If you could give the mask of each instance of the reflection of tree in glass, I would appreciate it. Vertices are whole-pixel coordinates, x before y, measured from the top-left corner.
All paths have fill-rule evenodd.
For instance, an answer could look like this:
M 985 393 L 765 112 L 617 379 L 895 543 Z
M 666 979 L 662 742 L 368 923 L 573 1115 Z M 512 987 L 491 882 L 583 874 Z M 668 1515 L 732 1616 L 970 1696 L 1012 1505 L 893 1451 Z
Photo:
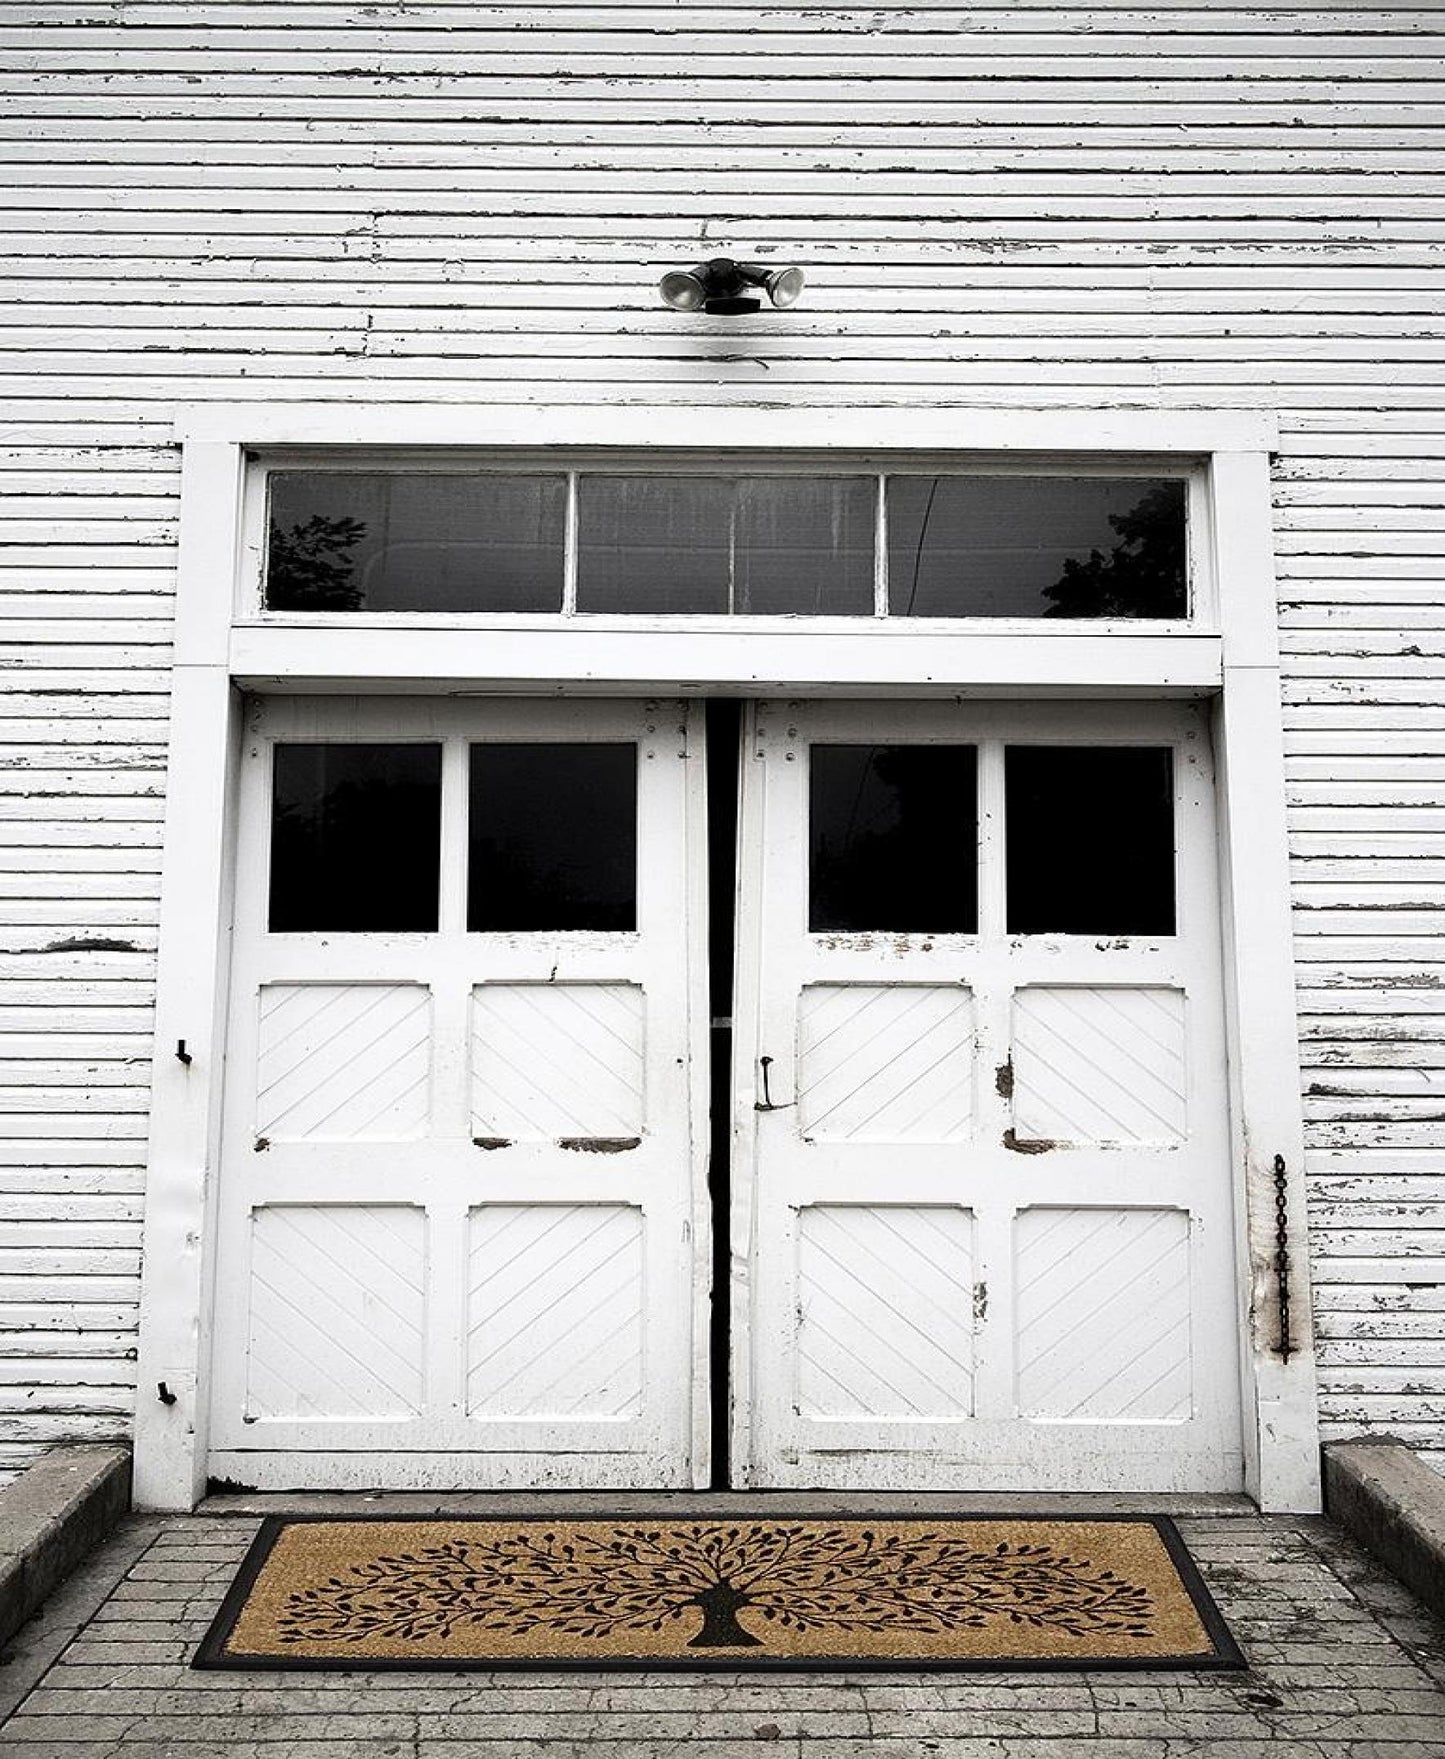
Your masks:
M 1109 516 L 1109 524 L 1121 540 L 1106 554 L 1095 548 L 1086 560 L 1067 559 L 1061 579 L 1042 594 L 1053 602 L 1043 615 L 1064 618 L 1148 618 L 1185 617 L 1187 611 L 1185 533 L 1182 482 L 1166 482 L 1151 489 L 1126 513 Z
M 286 529 L 274 520 L 270 523 L 266 600 L 269 609 L 343 611 L 359 609 L 362 594 L 355 580 L 355 560 L 351 553 L 367 532 L 365 522 L 348 517 L 331 519 L 317 514 Z
M 687 1615 L 697 1624 L 687 1648 L 764 1648 L 767 1629 L 942 1632 L 1000 1621 L 1078 1635 L 1099 1631 L 1147 1637 L 1152 1604 L 1147 1590 L 1085 1560 L 1063 1555 L 1047 1544 L 1007 1544 L 980 1549 L 961 1536 L 815 1523 L 757 1523 L 514 1531 L 495 1539 L 467 1538 L 367 1561 L 289 1597 L 278 1622 L 285 1641 L 421 1640 L 449 1636 L 458 1626 L 523 1636 L 535 1631 L 606 1640 L 625 1630 L 658 1632 Z M 756 1628 L 749 1630 L 737 1616 L 746 1609 Z

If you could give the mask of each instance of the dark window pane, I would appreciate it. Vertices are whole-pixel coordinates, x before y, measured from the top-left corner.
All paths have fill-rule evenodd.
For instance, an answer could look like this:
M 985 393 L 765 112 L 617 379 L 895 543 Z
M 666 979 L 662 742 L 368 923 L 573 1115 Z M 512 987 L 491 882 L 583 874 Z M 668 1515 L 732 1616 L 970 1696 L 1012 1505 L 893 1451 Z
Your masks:
M 593 477 L 579 480 L 577 609 L 589 613 L 864 615 L 872 613 L 876 490 L 867 478 Z
M 439 744 L 278 744 L 274 752 L 269 925 L 272 932 L 323 931 L 435 931 L 438 925 L 441 759 Z
M 1184 483 L 1180 480 L 1016 477 L 895 477 L 887 483 L 889 606 L 893 616 L 1107 618 L 1182 618 L 1188 614 Z
M 899 932 L 974 933 L 977 927 L 977 822 L 976 749 L 970 746 L 812 745 L 810 752 L 810 848 L 809 927 L 814 932 Z
M 1008 932 L 1110 935 L 1169 935 L 1175 933 L 1175 891 L 1172 751 L 1168 748 L 1010 747 L 1006 752 L 1007 922 Z
M 473 931 L 630 930 L 636 927 L 636 747 L 631 744 L 482 744 L 471 747 L 468 891 L 468 928 Z
M 558 612 L 562 605 L 566 484 L 563 476 L 457 475 L 384 473 L 280 472 L 270 478 L 270 516 L 266 603 L 273 610 L 352 611 Z

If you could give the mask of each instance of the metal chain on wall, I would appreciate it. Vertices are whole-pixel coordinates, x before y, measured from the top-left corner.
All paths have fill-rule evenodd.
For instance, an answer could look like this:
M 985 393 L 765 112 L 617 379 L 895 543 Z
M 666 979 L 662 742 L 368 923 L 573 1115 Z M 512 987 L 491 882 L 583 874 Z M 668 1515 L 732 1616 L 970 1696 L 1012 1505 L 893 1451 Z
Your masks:
M 1274 1158 L 1275 1213 L 1276 1217 L 1275 1232 L 1276 1245 L 1274 1264 L 1277 1282 L 1279 1317 L 1278 1354 L 1286 1363 L 1293 1352 L 1291 1326 L 1289 1282 L 1290 1278 L 1290 1264 L 1288 1248 L 1287 1169 L 1284 1157 L 1277 1154 Z

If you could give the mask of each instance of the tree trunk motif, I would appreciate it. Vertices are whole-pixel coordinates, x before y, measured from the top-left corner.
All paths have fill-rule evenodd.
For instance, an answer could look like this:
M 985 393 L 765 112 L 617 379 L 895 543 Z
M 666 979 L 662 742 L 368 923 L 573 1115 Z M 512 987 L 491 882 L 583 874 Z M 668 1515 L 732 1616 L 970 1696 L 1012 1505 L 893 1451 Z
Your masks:
M 688 1647 L 761 1647 L 761 1640 L 742 1627 L 736 1616 L 739 1608 L 750 1603 L 749 1597 L 739 1591 L 726 1581 L 722 1581 L 698 1595 L 694 1604 L 702 1608 L 704 1620 L 701 1630 L 688 1641 Z

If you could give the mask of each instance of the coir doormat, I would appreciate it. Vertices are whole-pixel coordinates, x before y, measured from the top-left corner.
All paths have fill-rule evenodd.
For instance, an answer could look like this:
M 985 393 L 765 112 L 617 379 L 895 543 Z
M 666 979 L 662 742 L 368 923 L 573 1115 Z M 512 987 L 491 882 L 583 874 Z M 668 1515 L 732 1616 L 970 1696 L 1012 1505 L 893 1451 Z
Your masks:
M 250 1669 L 759 1668 L 1234 1668 L 1245 1664 L 1172 1523 L 1162 1518 L 713 1519 L 268 1518 L 194 1661 L 197 1667 Z

